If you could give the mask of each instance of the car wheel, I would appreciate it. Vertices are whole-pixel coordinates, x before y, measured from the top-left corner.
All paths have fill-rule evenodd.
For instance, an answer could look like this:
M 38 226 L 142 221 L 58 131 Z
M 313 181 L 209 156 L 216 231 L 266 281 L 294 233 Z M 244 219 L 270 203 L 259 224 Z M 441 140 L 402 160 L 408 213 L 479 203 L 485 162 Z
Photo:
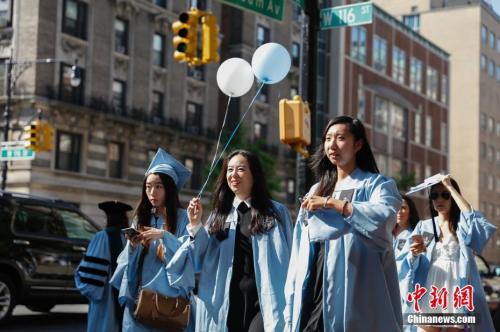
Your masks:
M 11 279 L 6 275 L 0 273 L 0 323 L 4 323 L 10 318 L 12 311 L 15 306 L 16 302 L 16 291 L 13 283 Z
M 32 311 L 37 312 L 43 312 L 47 313 L 56 305 L 52 304 L 41 304 L 39 305 L 26 305 L 27 308 Z

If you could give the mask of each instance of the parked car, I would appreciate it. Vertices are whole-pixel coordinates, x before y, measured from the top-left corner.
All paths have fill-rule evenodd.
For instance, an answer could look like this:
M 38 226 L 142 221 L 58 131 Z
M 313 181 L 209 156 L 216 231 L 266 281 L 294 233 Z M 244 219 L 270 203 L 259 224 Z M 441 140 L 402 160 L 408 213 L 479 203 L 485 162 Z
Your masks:
M 496 271 L 490 267 L 490 266 L 482 256 L 476 254 L 475 259 L 476 263 L 481 279 L 486 298 L 491 314 L 493 318 L 494 325 L 496 330 L 500 332 L 500 276 L 496 276 Z
M 34 311 L 48 312 L 55 304 L 69 304 L 86 303 L 86 299 L 81 295 L 75 287 L 73 275 L 87 248 L 89 241 L 99 229 L 96 223 L 86 216 L 74 205 L 58 199 L 53 199 L 24 194 L 0 192 L 0 323 L 5 322 L 10 316 L 14 307 L 18 304 L 22 304 Z

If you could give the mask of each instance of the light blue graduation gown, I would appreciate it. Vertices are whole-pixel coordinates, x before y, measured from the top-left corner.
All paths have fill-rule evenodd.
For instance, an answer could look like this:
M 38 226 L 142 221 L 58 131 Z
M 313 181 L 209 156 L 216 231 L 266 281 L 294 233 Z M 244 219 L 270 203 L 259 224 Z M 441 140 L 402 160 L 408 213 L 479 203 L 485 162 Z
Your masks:
M 84 258 L 81 262 L 76 270 L 74 278 L 77 289 L 89 300 L 89 307 L 87 323 L 87 331 L 106 332 L 119 331 L 120 323 L 117 317 L 116 308 L 111 286 L 108 282 L 111 276 L 112 265 L 108 236 L 105 230 L 97 232 L 90 242 Z
M 412 272 L 407 263 L 409 248 L 412 242 L 411 241 L 412 229 L 406 229 L 397 235 L 398 236 L 393 237 L 393 248 L 395 255 L 396 263 L 397 267 L 399 284 L 401 296 L 401 300 L 402 310 L 403 314 L 410 312 L 411 303 L 409 303 L 407 299 L 408 289 L 412 279 Z M 410 326 L 408 325 L 404 325 L 404 331 L 411 331 Z
M 237 223 L 237 211 L 233 206 L 226 221 L 231 223 L 228 238 L 222 241 L 208 234 L 208 226 L 199 230 L 191 243 L 184 245 L 183 252 L 179 251 L 177 256 L 167 268 L 172 279 L 183 275 L 189 281 L 188 274 L 193 275 L 195 271 L 200 271 L 200 275 L 196 305 L 196 331 L 208 331 L 212 332 L 227 331 L 227 320 L 229 305 L 229 293 L 232 271 L 235 242 L 235 234 Z M 285 305 L 284 288 L 290 256 L 292 225 L 288 209 L 281 204 L 273 201 L 273 205 L 280 220 L 271 219 L 267 221 L 273 226 L 268 232 L 258 235 L 252 235 L 252 247 L 257 289 L 260 307 L 266 332 L 277 331 L 283 331 L 285 327 L 284 323 L 283 310 Z
M 396 214 L 401 205 L 401 198 L 393 180 L 382 175 L 355 169 L 349 177 L 337 183 L 336 192 L 343 190 L 354 189 L 352 200 L 352 216 L 345 218 L 334 209 L 321 209 L 314 212 L 300 211 L 294 233 L 292 253 L 285 291 L 286 297 L 285 319 L 288 325 L 287 330 L 299 331 L 303 292 L 306 288 L 310 269 L 312 265 L 311 242 L 325 241 L 325 254 L 323 278 L 323 315 L 325 331 L 402 331 L 402 317 L 396 265 L 392 245 L 392 233 L 396 220 Z M 310 194 L 314 193 L 316 185 L 310 189 Z
M 493 235 L 496 230 L 495 226 L 488 222 L 486 218 L 478 211 L 473 211 L 469 213 L 461 213 L 456 234 L 460 248 L 459 271 L 459 287 L 463 287 L 467 285 L 472 285 L 474 289 L 473 297 L 475 309 L 474 314 L 479 322 L 478 324 L 470 326 L 471 331 L 476 332 L 487 332 L 494 331 L 493 323 L 491 318 L 477 267 L 474 258 L 474 252 L 480 253 L 488 241 Z M 428 245 L 426 252 L 415 257 L 408 251 L 407 258 L 404 263 L 407 265 L 406 269 L 411 269 L 411 276 L 409 290 L 414 291 L 416 282 L 424 288 L 432 260 L 432 254 L 436 243 L 433 237 Z M 432 219 L 419 222 L 412 234 L 433 234 Z M 429 295 L 430 289 L 427 292 L 420 301 L 430 301 Z M 441 231 L 435 219 L 438 236 L 440 236 Z M 453 295 L 453 290 L 448 290 L 449 297 Z M 452 297 L 448 304 L 453 305 Z M 463 307 L 464 313 L 468 313 L 467 309 Z
M 142 272 L 141 288 L 146 288 L 154 291 L 166 296 L 173 297 L 181 296 L 186 298 L 190 298 L 190 293 L 194 283 L 185 283 L 181 285 L 171 283 L 167 275 L 166 267 L 169 263 L 176 252 L 184 242 L 189 241 L 189 236 L 186 227 L 188 223 L 187 213 L 185 209 L 178 209 L 178 216 L 176 234 L 174 235 L 169 232 L 165 232 L 162 241 L 166 249 L 164 261 L 159 260 L 156 254 L 156 249 L 161 242 L 160 239 L 151 242 L 147 253 L 144 257 Z M 139 244 L 133 249 L 129 241 L 118 259 L 118 266 L 111 280 L 111 284 L 119 290 L 119 299 L 121 304 L 125 305 L 123 321 L 123 331 L 131 331 L 135 332 L 148 331 L 158 331 L 136 321 L 133 316 L 133 312 L 135 308 L 135 303 L 139 290 L 137 286 L 138 280 L 138 267 L 139 259 L 143 250 L 143 246 Z M 162 228 L 164 221 L 161 217 L 156 221 L 154 217 L 151 217 L 150 227 Z M 191 330 L 192 326 L 188 326 L 187 330 Z

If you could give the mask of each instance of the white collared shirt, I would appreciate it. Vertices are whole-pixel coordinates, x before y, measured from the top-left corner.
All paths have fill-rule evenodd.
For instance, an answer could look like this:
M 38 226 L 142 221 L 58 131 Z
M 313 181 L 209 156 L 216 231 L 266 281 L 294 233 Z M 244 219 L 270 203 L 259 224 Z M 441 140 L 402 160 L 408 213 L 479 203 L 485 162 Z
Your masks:
M 247 200 L 242 200 L 235 196 L 233 200 L 233 206 L 236 210 L 237 209 L 241 202 L 245 202 L 248 208 L 251 208 L 251 198 L 245 199 Z

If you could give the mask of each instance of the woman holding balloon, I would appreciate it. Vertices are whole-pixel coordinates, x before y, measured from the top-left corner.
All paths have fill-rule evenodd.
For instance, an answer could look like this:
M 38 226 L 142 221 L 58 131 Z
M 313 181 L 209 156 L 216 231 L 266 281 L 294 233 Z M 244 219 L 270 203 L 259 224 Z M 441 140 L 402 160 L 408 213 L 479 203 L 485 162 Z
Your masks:
M 194 272 L 200 273 L 196 306 L 196 331 L 243 331 L 260 332 L 282 331 L 286 328 L 283 313 L 285 304 L 284 289 L 290 256 L 292 224 L 288 210 L 281 204 L 272 200 L 266 184 L 263 168 L 258 158 L 250 152 L 243 150 L 232 151 L 224 160 L 221 172 L 218 177 L 213 195 L 212 210 L 205 224 L 201 224 L 202 208 L 200 197 L 209 178 L 260 91 L 260 87 L 217 159 L 218 144 L 208 177 L 197 198 L 191 200 L 188 210 L 189 223 L 188 228 L 192 241 L 185 244 L 167 270 L 172 279 L 182 278 L 187 282 L 194 280 Z M 250 89 L 255 75 L 262 85 L 276 83 L 285 77 L 290 67 L 290 55 L 281 45 L 270 43 L 262 46 L 254 53 L 251 66 L 243 59 L 235 58 L 227 60 L 220 66 L 217 76 L 217 81 L 221 90 L 230 97 L 241 96 Z

